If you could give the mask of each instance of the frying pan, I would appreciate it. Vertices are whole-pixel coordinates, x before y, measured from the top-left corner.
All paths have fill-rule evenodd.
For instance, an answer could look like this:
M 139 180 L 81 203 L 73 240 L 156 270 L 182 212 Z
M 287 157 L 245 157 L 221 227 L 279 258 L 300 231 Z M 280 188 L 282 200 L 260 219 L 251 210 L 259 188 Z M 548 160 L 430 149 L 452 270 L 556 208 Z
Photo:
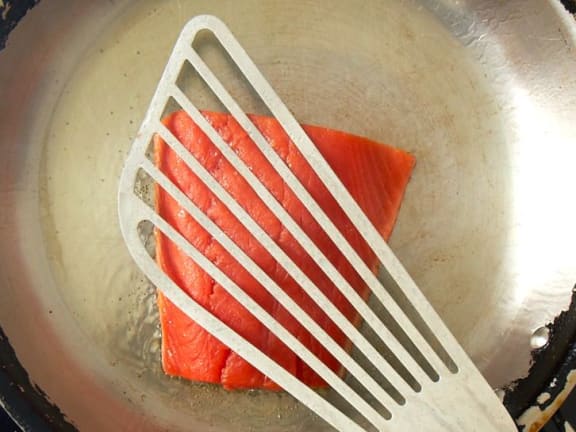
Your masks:
M 341 129 L 403 148 L 416 156 L 417 164 L 390 245 L 525 431 L 536 431 L 574 385 L 576 312 L 571 301 L 575 282 L 576 206 L 573 190 L 576 179 L 576 25 L 559 1 L 534 0 L 466 0 L 308 1 L 129 1 L 50 0 L 33 7 L 11 33 L 0 58 L 0 203 L 0 401 L 27 429 L 175 431 L 325 431 L 328 427 L 286 395 L 254 391 L 231 393 L 209 386 L 166 377 L 160 368 L 160 339 L 154 289 L 129 259 L 116 222 L 116 189 L 121 166 L 179 30 L 189 18 L 202 12 L 217 15 L 228 24 L 299 121 Z M 5 28 L 25 12 L 26 2 L 10 3 L 0 2 Z

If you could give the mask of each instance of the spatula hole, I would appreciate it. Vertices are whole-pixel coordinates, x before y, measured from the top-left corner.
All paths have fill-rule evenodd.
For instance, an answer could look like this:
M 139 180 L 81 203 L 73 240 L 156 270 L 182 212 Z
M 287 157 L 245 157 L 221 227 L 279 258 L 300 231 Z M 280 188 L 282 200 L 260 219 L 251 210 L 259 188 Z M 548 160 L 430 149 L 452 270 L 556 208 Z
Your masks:
M 205 110 L 221 112 L 226 112 L 226 109 L 218 97 L 217 98 L 208 85 L 189 62 L 185 61 L 183 64 L 176 81 L 177 86 L 195 106 Z
M 437 381 L 439 377 L 437 373 L 402 329 L 388 311 L 384 305 L 374 296 L 370 300 L 370 306 L 380 318 L 384 324 L 413 358 L 416 362 L 425 372 L 432 381 Z M 372 328 L 365 324 L 365 334 L 370 335 L 370 339 L 387 358 L 395 369 L 416 392 L 421 391 L 421 386 L 409 372 L 398 358 L 390 351 L 376 334 Z
M 192 47 L 211 70 L 234 99 L 242 108 L 245 112 L 264 115 L 270 115 L 269 110 L 256 93 L 250 84 L 244 77 L 244 75 L 212 32 L 206 31 L 198 33 L 192 44 Z M 204 104 L 198 105 L 204 109 Z M 258 63 L 262 65 L 263 61 Z
M 360 413 L 343 397 L 335 391 L 329 390 L 326 395 L 325 399 L 355 421 L 367 431 L 371 431 L 375 430 L 369 421 Z M 386 420 L 392 420 L 392 414 L 385 408 L 379 406 L 377 409 L 378 413 Z
M 141 241 L 146 250 L 151 257 L 155 260 L 156 254 L 156 247 L 154 235 L 154 226 L 149 220 L 143 220 L 138 225 L 138 233 Z
M 401 289 L 384 269 L 381 267 L 379 276 L 388 292 L 400 307 L 426 341 L 451 373 L 458 373 L 458 368 L 450 356 L 409 300 Z M 415 359 L 425 371 L 432 381 L 436 382 L 440 379 L 438 372 L 434 370 L 430 364 L 394 320 L 393 321 L 383 308 L 383 320 L 390 320 L 389 325 L 393 333 L 400 339 L 407 350 L 413 355 Z
M 355 347 L 352 353 L 353 357 L 382 388 L 399 405 L 404 405 L 406 400 L 390 381 L 377 370 L 373 363 Z M 376 400 L 359 382 L 355 377 L 350 374 L 346 376 L 347 381 L 354 389 L 365 398 L 369 398 L 375 402 Z M 420 385 L 406 372 L 408 376 L 409 385 L 417 392 L 421 389 Z M 384 358 L 392 364 L 389 354 L 383 353 Z M 372 342 L 371 338 L 367 337 L 369 341 Z
M 173 97 L 169 97 L 163 110 L 161 118 L 164 118 L 173 113 L 181 109 L 181 107 L 176 101 Z
M 138 169 L 134 183 L 134 194 L 139 198 L 147 205 L 152 209 L 154 205 L 154 182 L 150 176 L 142 169 Z
M 420 392 L 422 387 L 419 383 L 376 333 L 367 323 L 363 323 L 362 333 L 392 367 L 406 382 L 415 392 Z M 385 377 L 379 373 L 374 365 L 370 362 L 355 348 L 354 352 L 354 356 L 365 369 L 369 371 L 370 375 L 376 378 L 379 383 L 386 389 L 397 402 L 401 405 L 404 398 L 395 390 Z M 375 312 L 380 312 L 375 310 Z
M 391 414 L 385 406 L 381 404 L 375 396 L 364 388 L 356 378 L 351 375 L 346 375 L 346 383 L 360 396 L 380 413 L 388 420 L 391 418 Z M 389 383 L 384 383 L 380 382 L 389 394 L 394 395 L 393 397 L 397 404 L 401 406 L 405 405 L 406 401 Z

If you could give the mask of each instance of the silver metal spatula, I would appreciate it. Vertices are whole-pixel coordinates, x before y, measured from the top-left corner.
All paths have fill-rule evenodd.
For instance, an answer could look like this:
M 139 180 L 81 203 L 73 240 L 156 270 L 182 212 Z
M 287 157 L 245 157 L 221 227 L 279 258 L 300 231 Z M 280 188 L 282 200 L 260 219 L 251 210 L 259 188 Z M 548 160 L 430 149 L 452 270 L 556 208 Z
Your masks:
M 497 397 L 419 290 L 403 267 L 289 111 L 224 24 L 214 16 L 197 16 L 187 24 L 179 37 L 126 162 L 120 182 L 119 211 L 121 229 L 130 253 L 146 275 L 182 311 L 338 430 L 348 432 L 367 430 L 394 431 L 454 431 L 505 432 L 517 429 Z M 160 121 L 170 100 L 180 106 L 209 138 L 338 288 L 392 354 L 385 355 L 357 329 L 232 197 Z M 151 224 L 179 247 L 315 371 L 351 408 L 346 409 L 306 385 L 197 303 L 163 272 L 149 252 L 149 245 L 142 229 L 142 221 Z M 386 276 L 378 279 L 278 155 L 193 48 L 192 42 L 201 30 L 212 33 L 328 189 L 378 258 Z M 240 158 L 203 116 L 178 86 L 178 78 L 188 62 L 251 138 L 272 165 L 358 273 L 387 312 L 385 318 L 376 313 L 336 269 Z M 149 159 L 149 145 L 155 134 L 159 136 L 239 219 L 248 230 L 310 295 L 371 365 L 367 366 L 338 344 L 260 268 Z M 333 372 L 220 269 L 191 244 L 135 191 L 142 172 L 158 184 L 246 269 L 298 321 L 339 361 L 347 372 L 345 377 Z M 384 382 L 372 373 L 374 369 L 385 378 Z

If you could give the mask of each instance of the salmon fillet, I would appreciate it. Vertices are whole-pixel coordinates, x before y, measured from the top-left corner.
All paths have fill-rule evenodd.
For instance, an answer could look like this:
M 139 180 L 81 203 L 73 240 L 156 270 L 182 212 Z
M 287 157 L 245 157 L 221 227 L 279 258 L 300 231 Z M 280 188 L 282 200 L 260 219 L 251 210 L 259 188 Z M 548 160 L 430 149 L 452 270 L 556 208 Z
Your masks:
M 382 235 L 387 239 L 391 233 L 415 161 L 412 156 L 400 150 L 349 134 L 316 126 L 303 126 L 306 132 Z M 158 299 L 162 332 L 162 364 L 166 374 L 203 382 L 220 384 L 227 389 L 280 389 L 276 384 L 190 319 L 159 292 Z M 309 386 L 317 388 L 325 387 L 326 383 L 174 244 L 157 230 L 156 235 L 156 260 L 163 271 L 195 300 Z M 274 215 L 267 209 L 247 183 L 225 159 L 209 139 L 182 110 L 166 116 L 163 122 L 182 143 L 235 198 L 256 221 L 355 325 L 360 320 L 352 307 Z M 186 166 L 160 137 L 154 140 L 155 164 L 237 244 L 342 346 L 348 346 L 347 338 L 302 289 L 226 208 Z M 235 261 L 227 251 L 193 220 L 158 184 L 155 193 L 157 211 L 193 245 L 200 250 L 334 371 L 340 372 L 341 366 L 248 272 Z M 355 289 L 365 298 L 368 290 L 360 277 L 347 262 L 337 247 L 321 229 L 258 150 L 251 139 L 229 114 L 204 112 L 204 116 L 253 171 Z M 274 118 L 252 115 L 251 120 L 290 167 L 368 265 L 375 271 L 377 260 Z

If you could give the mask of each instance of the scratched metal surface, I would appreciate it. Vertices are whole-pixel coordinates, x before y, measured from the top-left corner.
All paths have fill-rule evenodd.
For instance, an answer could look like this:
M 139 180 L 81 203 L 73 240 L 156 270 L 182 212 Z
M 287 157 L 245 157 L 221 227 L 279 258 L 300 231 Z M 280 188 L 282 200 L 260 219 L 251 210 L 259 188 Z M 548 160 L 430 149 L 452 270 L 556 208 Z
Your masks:
M 193 14 L 214 13 L 226 21 L 299 120 L 350 131 L 412 151 L 419 161 L 390 244 L 494 388 L 527 374 L 532 332 L 552 319 L 568 305 L 576 274 L 572 250 L 576 241 L 576 201 L 569 198 L 575 179 L 576 56 L 574 27 L 557 2 L 470 0 L 373 1 L 329 3 L 302 1 L 242 2 L 241 14 L 237 1 L 103 2 L 52 0 L 36 7 L 14 32 L 0 58 L 0 122 L 1 169 L 0 260 L 0 323 L 30 375 L 82 430 L 186 430 L 219 431 L 324 430 L 324 425 L 286 396 L 257 393 L 233 393 L 165 377 L 159 365 L 159 338 L 153 288 L 147 284 L 126 253 L 116 222 L 116 189 L 122 162 L 180 28 Z

